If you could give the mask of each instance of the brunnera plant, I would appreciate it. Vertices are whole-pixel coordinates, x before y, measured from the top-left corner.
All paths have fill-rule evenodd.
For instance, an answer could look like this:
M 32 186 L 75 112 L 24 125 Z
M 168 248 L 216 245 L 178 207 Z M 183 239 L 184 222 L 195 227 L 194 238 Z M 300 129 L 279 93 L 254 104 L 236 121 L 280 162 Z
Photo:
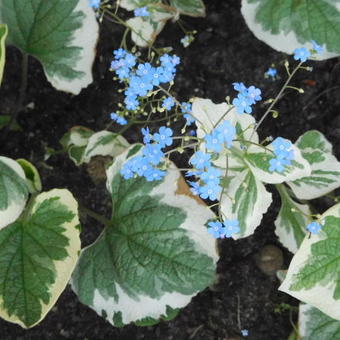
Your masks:
M 312 213 L 307 201 L 331 192 L 340 186 L 340 164 L 332 152 L 332 146 L 323 134 L 315 130 L 306 132 L 293 143 L 282 137 L 261 139 L 259 127 L 270 114 L 276 115 L 275 105 L 287 87 L 297 89 L 289 84 L 298 70 L 311 70 L 302 63 L 321 53 L 322 48 L 313 40 L 311 49 L 296 48 L 293 58 L 299 62 L 293 69 L 285 65 L 288 77 L 277 97 L 267 101 L 268 106 L 258 123 L 251 114 L 253 105 L 262 99 L 261 89 L 241 83 L 233 83 L 237 96 L 217 105 L 207 98 L 195 98 L 187 102 L 179 102 L 172 93 L 179 57 L 160 52 L 142 32 L 120 19 L 112 9 L 112 4 L 92 0 L 90 5 L 98 9 L 98 15 L 111 11 L 111 18 L 127 28 L 120 48 L 115 50 L 110 69 L 121 83 L 124 100 L 117 111 L 110 114 L 111 121 L 106 130 L 96 132 L 78 125 L 64 135 L 60 141 L 63 149 L 77 166 L 90 163 L 98 157 L 106 157 L 108 163 L 105 170 L 107 191 L 112 200 L 111 217 L 101 216 L 79 205 L 67 188 L 43 192 L 39 172 L 28 160 L 0 157 L 0 316 L 25 328 L 32 327 L 42 320 L 69 282 L 82 303 L 86 304 L 113 325 L 119 327 L 133 322 L 142 326 L 173 318 L 196 294 L 214 282 L 217 259 L 216 239 L 247 237 L 253 233 L 272 203 L 272 195 L 267 189 L 268 185 L 275 187 L 281 199 L 281 207 L 275 223 L 277 234 L 282 244 L 295 254 L 280 289 L 308 304 L 300 308 L 301 335 L 307 337 L 315 328 L 302 328 L 307 324 L 327 325 L 327 335 L 339 328 L 340 315 L 339 270 L 340 204 L 336 205 L 321 215 Z M 62 0 L 52 2 L 61 9 L 59 18 L 71 30 L 51 39 L 70 52 L 64 60 L 45 59 L 51 50 L 31 45 L 18 32 L 18 14 L 8 10 L 15 2 L 4 0 L 0 12 L 4 22 L 8 23 L 10 42 L 42 61 L 48 77 L 81 76 L 73 58 L 81 50 L 86 54 L 85 48 L 74 43 L 77 30 L 86 16 L 77 6 L 84 6 L 76 1 L 69 2 L 68 8 Z M 194 0 L 152 1 L 121 1 L 121 7 L 135 11 L 136 17 L 153 26 L 153 35 L 160 28 L 152 21 L 158 10 L 195 15 L 204 15 L 203 2 Z M 78 208 L 90 215 L 103 225 L 103 231 L 94 243 L 81 250 Z M 47 22 L 34 22 L 44 12 L 46 21 L 54 18 L 48 15 L 51 3 L 32 9 L 25 22 L 38 39 Z M 150 60 L 143 62 L 140 54 L 127 51 L 126 35 L 130 30 L 136 45 L 139 40 L 148 42 Z M 143 143 L 131 144 L 121 135 L 133 125 L 140 125 Z M 191 157 L 185 168 L 178 168 L 170 159 L 174 152 L 190 152 Z M 4 65 L 4 42 L 7 32 L 6 26 L 0 26 L 0 67 Z M 170 124 L 175 121 L 182 121 L 181 134 L 176 135 Z M 22 10 L 27 9 L 27 2 L 21 1 Z

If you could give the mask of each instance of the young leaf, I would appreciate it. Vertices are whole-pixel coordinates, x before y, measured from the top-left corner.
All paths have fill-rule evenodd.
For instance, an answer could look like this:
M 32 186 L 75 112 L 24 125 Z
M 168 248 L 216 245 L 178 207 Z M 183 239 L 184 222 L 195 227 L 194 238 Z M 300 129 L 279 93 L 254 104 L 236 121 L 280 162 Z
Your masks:
M 115 157 L 125 151 L 129 146 L 129 144 L 124 137 L 112 132 L 106 131 L 101 131 L 92 135 L 88 140 L 88 142 L 84 152 L 82 162 L 88 163 L 92 157 L 99 155 L 102 156 L 110 156 Z
M 162 31 L 167 21 L 175 15 L 175 13 L 166 9 L 161 6 L 157 7 L 155 6 L 152 11 L 148 17 L 135 17 L 130 19 L 125 23 L 132 28 L 131 35 L 132 40 L 140 47 L 146 47 L 152 44 L 156 38 L 158 34 Z
M 28 195 L 28 189 L 24 172 L 20 165 L 12 159 L 5 157 L 0 157 L 0 229 L 13 222 L 19 217 L 25 206 Z
M 34 165 L 28 161 L 24 159 L 17 159 L 17 161 L 23 169 L 24 171 L 28 187 L 30 193 L 35 193 L 40 192 L 42 188 L 40 176 L 38 171 Z
M 270 150 L 272 150 L 271 145 L 267 146 L 269 150 L 265 150 L 261 147 L 252 145 L 248 150 L 248 151 L 245 155 L 245 159 L 256 177 L 260 180 L 265 183 L 269 183 L 274 184 L 286 182 L 286 181 L 298 179 L 305 176 L 309 176 L 311 172 L 311 169 L 309 164 L 302 156 L 300 151 L 297 147 L 293 145 L 292 148 L 294 152 L 294 159 L 289 166 L 286 166 L 284 171 L 280 173 L 276 171 L 273 172 L 269 170 L 270 166 L 269 161 L 276 156 Z
M 5 42 L 8 32 L 8 30 L 7 25 L 3 24 L 0 24 L 0 84 L 1 84 L 3 76 L 3 72 L 5 64 L 6 55 L 6 51 Z
M 95 55 L 95 47 L 98 35 L 98 26 L 94 11 L 88 6 L 88 2 L 83 0 L 35 0 L 33 4 L 31 0 L 1 0 L 0 5 L 0 13 L 1 21 L 7 24 L 9 29 L 8 41 L 23 52 L 32 55 L 42 63 L 47 78 L 57 89 L 77 94 L 85 87 L 92 82 L 91 68 Z
M 239 219 L 240 232 L 232 236 L 235 239 L 246 237 L 254 233 L 255 228 L 260 224 L 263 215 L 268 209 L 272 201 L 272 195 L 266 190 L 264 185 L 257 179 L 249 169 L 246 168 L 238 173 L 230 171 L 229 175 L 230 181 L 228 187 L 224 189 L 221 201 L 221 213 L 229 219 Z
M 36 325 L 47 313 L 51 309 L 66 286 L 77 261 L 80 249 L 79 228 L 79 223 L 77 215 L 77 203 L 71 194 L 66 190 L 57 189 L 38 195 L 35 199 L 31 210 L 26 212 L 24 216 L 0 232 L 0 316 L 8 321 L 16 323 L 26 328 Z
M 292 54 L 295 49 L 304 45 L 310 48 L 312 47 L 311 40 L 315 40 L 317 43 L 326 47 L 326 51 L 316 58 L 320 59 L 324 59 L 333 57 L 340 54 L 340 46 L 338 42 L 338 38 L 340 33 L 340 21 L 339 23 L 340 7 L 339 0 L 330 1 L 325 0 L 242 0 L 242 13 L 248 26 L 253 32 L 257 38 L 263 41 L 275 49 L 287 53 Z
M 300 304 L 299 311 L 299 334 L 301 340 L 340 340 L 340 321 L 333 319 L 326 315 L 316 308 L 311 306 L 307 304 Z
M 182 14 L 190 16 L 199 17 L 204 17 L 205 15 L 205 8 L 204 4 L 202 0 L 170 0 L 170 4 L 174 7 Z
M 306 235 L 306 227 L 312 220 L 306 216 L 311 214 L 310 210 L 308 205 L 296 203 L 289 195 L 286 188 L 282 184 L 276 186 L 279 192 L 281 199 L 281 207 L 277 218 L 275 221 L 275 225 L 276 227 L 275 232 L 279 239 L 281 243 L 293 253 L 296 253 L 299 247 Z
M 314 199 L 322 196 L 332 191 L 340 186 L 340 164 L 332 153 L 332 146 L 324 136 L 323 134 L 315 130 L 311 130 L 302 135 L 295 144 L 301 151 L 302 155 L 309 163 L 311 168 L 311 172 L 310 176 L 303 177 L 288 183 L 297 198 L 308 200 Z
M 323 223 L 321 231 L 317 234 L 306 237 L 297 253 L 295 255 L 289 267 L 286 279 L 279 289 L 299 299 L 316 307 L 326 314 L 335 319 L 340 320 L 340 256 L 339 252 L 340 242 L 340 204 L 337 204 L 322 215 L 321 220 Z
M 183 307 L 201 290 L 208 286 L 213 281 L 217 257 L 214 238 L 209 237 L 205 225 L 214 215 L 207 207 L 184 194 L 180 194 L 180 182 L 184 183 L 178 170 L 172 167 L 162 181 L 148 182 L 142 178 L 123 179 L 120 173 L 121 166 L 127 160 L 128 151 L 119 156 L 107 172 L 107 185 L 112 197 L 113 205 L 112 219 L 96 242 L 83 250 L 76 270 L 73 275 L 72 284 L 74 290 L 82 302 L 88 305 L 114 325 L 119 326 L 133 322 L 140 322 L 146 318 L 159 319 L 161 315 L 166 315 L 169 307 L 174 309 Z

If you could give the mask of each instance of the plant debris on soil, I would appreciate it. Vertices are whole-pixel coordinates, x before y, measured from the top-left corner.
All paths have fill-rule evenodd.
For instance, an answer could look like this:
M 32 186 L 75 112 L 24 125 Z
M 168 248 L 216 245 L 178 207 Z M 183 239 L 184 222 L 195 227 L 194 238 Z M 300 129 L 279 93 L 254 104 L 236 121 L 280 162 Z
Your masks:
M 248 329 L 248 340 L 286 340 L 293 329 L 292 322 L 296 321 L 298 301 L 278 290 L 280 283 L 275 274 L 276 269 L 287 269 L 292 256 L 279 242 L 274 232 L 274 223 L 279 207 L 279 196 L 274 193 L 275 202 L 253 235 L 236 241 L 228 239 L 217 242 L 221 258 L 218 263 L 216 283 L 196 296 L 188 306 L 181 310 L 174 320 L 149 327 L 138 327 L 132 324 L 122 328 L 115 328 L 86 306 L 81 304 L 68 285 L 55 306 L 40 324 L 28 331 L 0 319 L 0 340 L 39 339 L 144 340 L 223 340 L 242 339 L 241 330 Z M 41 174 L 44 192 L 53 188 L 68 188 L 80 203 L 96 212 L 108 215 L 110 210 L 110 198 L 102 182 L 95 186 L 85 166 L 78 168 L 63 154 L 54 155 L 45 161 L 46 147 L 60 149 L 59 140 L 67 130 L 76 125 L 82 125 L 97 131 L 103 130 L 109 122 L 109 113 L 115 109 L 122 98 L 118 92 L 119 84 L 113 81 L 109 67 L 112 56 L 112 50 L 118 48 L 124 28 L 103 20 L 97 50 L 97 57 L 93 68 L 94 82 L 77 96 L 56 91 L 46 80 L 41 66 L 34 58 L 29 59 L 28 89 L 25 99 L 25 108 L 19 115 L 18 121 L 23 131 L 11 131 L 6 138 L 0 133 L 0 155 L 15 158 L 26 158 L 36 166 Z M 241 82 L 261 88 L 264 100 L 256 106 L 254 116 L 258 119 L 266 109 L 265 99 L 275 97 L 287 76 L 283 64 L 286 59 L 293 65 L 295 60 L 289 56 L 275 51 L 254 37 L 246 25 L 240 11 L 240 0 L 228 1 L 206 0 L 207 18 L 183 18 L 190 28 L 197 31 L 196 40 L 186 49 L 179 43 L 184 34 L 176 23 L 168 23 L 156 41 L 156 47 L 172 46 L 174 52 L 181 57 L 182 62 L 179 68 L 174 87 L 177 98 L 183 102 L 192 97 L 210 98 L 216 103 L 224 101 L 227 95 L 235 97 L 232 82 Z M 308 62 L 314 72 L 299 71 L 293 82 L 294 86 L 302 87 L 306 93 L 302 94 L 290 89 L 277 105 L 278 118 L 269 117 L 262 126 L 259 136 L 281 136 L 295 141 L 301 134 L 310 129 L 316 129 L 322 132 L 333 145 L 336 157 L 340 158 L 340 95 L 340 64 L 338 59 L 319 62 Z M 20 83 L 20 52 L 9 46 L 1 93 L 0 114 L 10 114 L 15 109 Z M 82 217 L 82 245 L 86 246 L 95 240 L 102 228 L 94 219 Z M 264 73 L 273 63 L 278 70 L 281 79 L 273 81 L 265 78 Z M 141 141 L 138 129 L 130 129 L 124 135 L 130 143 Z M 313 207 L 321 213 L 333 202 L 324 199 L 313 202 Z M 185 163 L 189 156 L 185 154 L 173 158 L 178 163 Z

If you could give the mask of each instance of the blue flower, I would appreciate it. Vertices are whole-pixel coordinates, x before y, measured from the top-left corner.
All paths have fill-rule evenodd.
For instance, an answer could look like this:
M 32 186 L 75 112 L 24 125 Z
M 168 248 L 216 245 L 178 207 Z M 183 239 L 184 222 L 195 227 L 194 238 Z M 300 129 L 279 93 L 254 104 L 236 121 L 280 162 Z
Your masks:
M 134 173 L 129 163 L 125 163 L 120 172 L 121 174 L 126 180 L 133 177 L 134 175 Z
M 137 68 L 137 72 L 136 70 L 137 75 L 141 76 L 145 76 L 151 74 L 153 68 L 150 63 L 146 63 L 144 64 L 139 64 Z
M 125 105 L 126 103 L 126 108 L 129 110 L 136 110 L 139 105 L 139 103 L 137 99 L 136 100 L 136 96 L 127 96 L 124 101 Z
M 274 79 L 277 75 L 277 70 L 274 68 L 268 68 L 269 69 L 265 72 L 265 76 L 267 77 L 270 77 Z
M 150 14 L 146 6 L 144 7 L 138 8 L 134 10 L 134 15 L 137 17 L 146 17 L 150 15 Z
M 218 185 L 220 181 L 222 174 L 220 170 L 216 168 L 211 166 L 204 172 L 200 175 L 200 177 L 205 183 L 209 183 L 210 182 Z
M 256 101 L 258 101 L 262 100 L 261 94 L 261 90 L 257 88 L 253 87 L 255 86 L 250 86 L 247 90 L 247 96 L 250 100 L 251 104 L 255 104 Z
M 144 177 L 145 177 L 147 181 L 161 180 L 166 174 L 166 172 L 159 169 L 151 168 L 151 169 L 145 172 Z
M 236 109 L 239 114 L 243 114 L 244 112 L 249 113 L 251 113 L 252 112 L 251 103 L 247 97 L 246 97 L 242 94 L 238 94 L 237 98 L 234 99 L 232 103 L 236 108 Z
M 223 224 L 225 228 L 225 237 L 228 238 L 232 237 L 233 234 L 238 233 L 239 233 L 240 229 L 239 225 L 239 221 L 236 219 L 234 220 L 225 220 L 223 223 Z
M 216 130 L 219 134 L 219 138 L 223 140 L 222 141 L 226 143 L 226 144 L 229 149 L 232 145 L 232 141 L 235 139 L 236 135 L 236 129 L 230 122 L 226 120 L 219 124 L 216 128 Z
M 158 142 L 161 146 L 162 147 L 164 147 L 172 145 L 173 141 L 171 136 L 173 135 L 173 132 L 171 128 L 168 128 L 163 126 L 159 128 L 159 132 L 154 134 L 153 137 L 154 141 Z
M 163 157 L 165 155 L 164 154 L 161 150 L 161 146 L 158 144 L 147 144 L 143 149 L 142 153 L 150 163 L 154 165 L 158 165 Z
M 316 54 L 322 54 L 323 52 L 323 48 L 319 45 L 313 40 L 311 41 L 313 46 L 313 52 L 314 50 Z
M 321 226 L 318 222 L 314 221 L 312 222 L 306 227 L 308 231 L 309 231 L 313 234 L 319 234 L 317 233 L 321 230 Z
M 209 226 L 207 230 L 209 234 L 210 234 L 216 239 L 221 237 L 221 235 L 224 235 L 224 228 L 221 222 L 217 221 L 213 222 L 209 222 L 208 225 Z
M 172 97 L 168 97 L 163 100 L 162 107 L 167 110 L 169 110 L 174 106 L 175 102 L 173 98 Z
M 126 50 L 125 50 L 121 48 L 118 49 L 113 51 L 114 56 L 116 60 L 120 60 L 122 58 L 127 54 Z
M 130 68 L 136 65 L 136 58 L 133 54 L 129 53 L 127 53 L 124 58 L 124 60 L 126 64 L 126 66 L 130 67 Z
M 116 70 L 116 73 L 121 80 L 129 78 L 130 74 L 130 69 L 127 67 L 120 67 L 120 68 Z
M 206 134 L 204 138 L 204 139 L 206 143 L 206 148 L 215 152 L 219 153 L 222 149 L 223 140 L 220 139 L 219 136 L 218 132 L 214 131 L 210 134 Z
M 272 143 L 275 155 L 282 158 L 286 158 L 289 154 L 290 150 L 291 152 L 292 145 L 291 141 L 288 140 L 281 137 L 277 137 Z
M 100 5 L 100 0 L 88 0 L 89 5 L 90 7 L 98 9 Z
M 217 199 L 218 197 L 221 192 L 222 188 L 217 184 L 213 182 L 208 182 L 207 184 L 201 187 L 200 186 L 199 193 L 200 197 L 204 199 L 209 199 L 212 201 L 218 200 Z
M 197 151 L 190 160 L 189 163 L 193 165 L 195 168 L 199 170 L 210 166 L 210 155 L 208 154 L 206 154 L 200 151 Z
M 301 62 L 305 62 L 311 55 L 311 53 L 304 47 L 300 48 L 298 48 L 294 50 L 294 59 L 296 60 L 300 60 Z
M 195 123 L 195 121 L 194 117 L 190 114 L 187 113 L 182 116 L 186 119 L 186 123 L 188 127 L 189 126 Z
M 149 144 L 151 141 L 151 137 L 150 132 L 148 127 L 144 128 L 146 129 L 142 128 L 141 131 L 143 135 L 143 140 L 144 144 Z

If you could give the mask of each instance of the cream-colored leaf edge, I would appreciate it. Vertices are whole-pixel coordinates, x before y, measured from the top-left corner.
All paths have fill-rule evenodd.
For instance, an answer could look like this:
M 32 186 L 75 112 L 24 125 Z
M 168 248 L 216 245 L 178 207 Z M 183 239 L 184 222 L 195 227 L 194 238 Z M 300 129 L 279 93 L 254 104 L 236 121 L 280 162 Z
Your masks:
M 298 251 L 293 258 L 291 262 L 285 279 L 279 288 L 279 290 L 284 292 L 294 297 L 319 309 L 324 313 L 337 320 L 340 320 L 340 300 L 334 300 L 332 296 L 335 288 L 334 282 L 330 282 L 324 285 L 318 284 L 310 289 L 305 289 L 298 291 L 290 290 L 290 287 L 293 282 L 293 278 L 305 265 L 308 260 L 311 256 L 311 245 L 318 242 L 324 238 L 322 231 L 315 235 L 306 236 Z M 327 210 L 321 217 L 321 220 L 328 216 L 340 217 L 340 203 Z
M 30 328 L 38 324 L 55 304 L 57 300 L 67 285 L 78 259 L 81 247 L 79 235 L 80 231 L 75 227 L 79 225 L 78 210 L 78 206 L 77 202 L 71 193 L 65 189 L 53 189 L 53 190 L 46 192 L 40 194 L 36 197 L 32 212 L 33 213 L 41 202 L 53 197 L 60 197 L 60 202 L 76 215 L 71 222 L 65 223 L 61 226 L 65 228 L 63 235 L 69 239 L 69 246 L 66 248 L 68 255 L 63 261 L 54 261 L 55 268 L 57 274 L 55 283 L 51 286 L 49 291 L 50 295 L 50 301 L 47 305 L 41 302 L 42 311 L 40 319 L 34 324 Z M 18 324 L 24 328 L 28 327 L 19 319 L 14 315 L 9 315 L 2 307 L 0 310 L 0 317 L 10 322 Z M 0 307 L 2 304 L 2 299 L 0 296 Z

